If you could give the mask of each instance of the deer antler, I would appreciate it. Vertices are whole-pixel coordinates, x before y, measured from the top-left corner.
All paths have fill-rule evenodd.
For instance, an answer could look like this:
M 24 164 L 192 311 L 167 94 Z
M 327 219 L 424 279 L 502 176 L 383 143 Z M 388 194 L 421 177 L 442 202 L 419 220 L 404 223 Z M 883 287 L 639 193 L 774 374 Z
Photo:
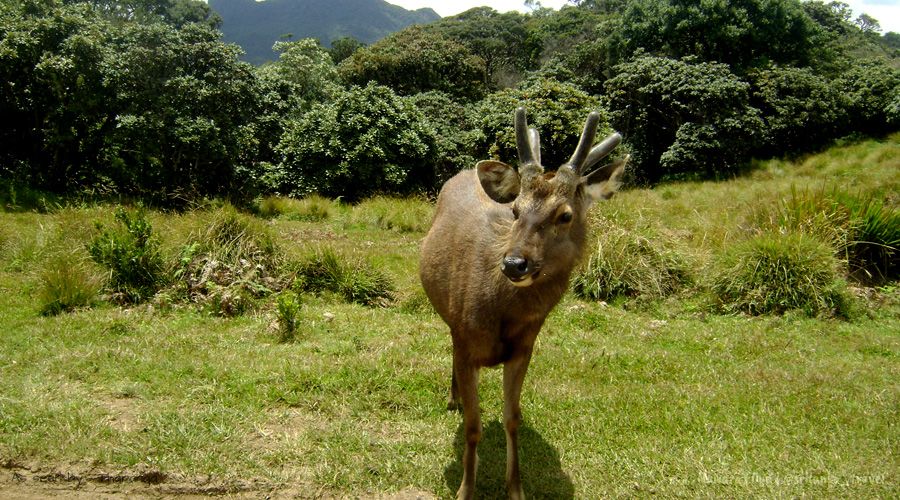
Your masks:
M 593 147 L 587 157 L 579 173 L 591 167 L 608 155 L 622 142 L 622 136 L 617 131 L 611 134 L 599 144 Z
M 516 108 L 514 124 L 515 125 L 516 141 L 520 168 L 527 165 L 540 166 L 540 143 L 538 131 L 534 128 L 529 128 L 527 123 L 526 112 L 523 107 Z
M 589 154 L 590 148 L 595 137 L 600 117 L 598 112 L 591 112 L 587 117 L 580 140 L 576 149 L 571 158 L 565 165 L 573 169 L 576 173 L 581 174 L 584 168 L 585 161 Z

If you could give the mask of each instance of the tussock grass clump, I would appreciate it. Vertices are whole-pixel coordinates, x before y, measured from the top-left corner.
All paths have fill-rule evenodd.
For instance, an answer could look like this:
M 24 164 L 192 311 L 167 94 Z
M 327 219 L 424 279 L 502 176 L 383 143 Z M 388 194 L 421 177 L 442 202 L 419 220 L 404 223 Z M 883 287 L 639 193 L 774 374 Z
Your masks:
M 102 285 L 102 279 L 90 271 L 87 266 L 71 255 L 67 254 L 62 254 L 48 261 L 41 273 L 37 299 L 40 315 L 50 316 L 91 306 L 97 302 Z
M 98 222 L 95 227 L 99 232 L 90 243 L 88 250 L 94 261 L 109 270 L 108 286 L 112 292 L 114 301 L 128 303 L 137 303 L 149 299 L 168 281 L 166 267 L 160 249 L 159 240 L 152 234 L 152 227 L 143 208 L 139 207 L 131 212 L 119 206 L 114 215 L 120 226 L 107 228 Z
M 267 218 L 281 217 L 286 219 L 310 222 L 320 222 L 333 217 L 338 207 L 338 203 L 327 198 L 315 194 L 299 199 L 280 197 L 268 197 L 260 199 L 256 206 L 256 212 L 260 217 Z
M 888 207 L 881 201 L 869 196 L 855 196 L 843 195 L 837 199 L 850 209 L 852 224 L 847 249 L 847 256 L 852 274 L 863 281 L 879 283 L 900 278 L 900 213 L 895 207 Z
M 799 191 L 792 187 L 790 196 L 783 199 L 773 208 L 769 207 L 752 211 L 750 218 L 757 231 L 802 234 L 809 235 L 823 241 L 833 248 L 839 257 L 846 260 L 852 276 L 863 282 L 880 283 L 900 277 L 900 213 L 872 195 L 854 194 L 837 190 Z
M 182 284 L 184 292 L 190 301 L 201 305 L 214 315 L 232 316 L 242 314 L 253 307 L 254 301 L 284 287 L 286 281 L 283 277 L 281 254 L 267 228 L 248 217 L 240 214 L 230 205 L 211 213 L 211 219 L 206 226 L 194 235 L 191 242 L 183 247 L 179 268 L 175 273 Z
M 574 294 L 585 299 L 610 301 L 620 297 L 632 298 L 637 297 L 652 299 L 670 296 L 691 282 L 689 267 L 682 256 L 660 238 L 653 235 L 644 235 L 635 230 L 628 230 L 618 227 L 610 227 L 598 234 L 595 247 L 591 252 L 585 265 L 577 272 L 572 284 Z
M 379 196 L 365 200 L 352 208 L 351 219 L 354 223 L 404 233 L 419 232 L 424 233 L 429 229 L 433 216 L 433 206 L 424 200 L 415 198 L 394 198 Z
M 839 262 L 834 255 L 832 247 L 809 235 L 795 234 L 763 233 L 737 243 L 726 249 L 715 263 L 712 275 L 712 289 L 717 294 L 720 305 L 726 311 L 748 313 L 754 315 L 774 313 L 780 314 L 793 310 L 800 310 L 811 316 L 822 315 L 846 317 L 849 313 L 849 301 L 845 285 L 839 278 Z
M 350 262 L 340 256 L 331 249 L 327 248 L 316 252 L 299 263 L 297 267 L 295 286 L 301 291 L 313 293 L 331 292 L 340 296 L 346 301 L 370 306 L 385 305 L 394 297 L 394 286 L 389 278 L 379 270 L 362 261 Z

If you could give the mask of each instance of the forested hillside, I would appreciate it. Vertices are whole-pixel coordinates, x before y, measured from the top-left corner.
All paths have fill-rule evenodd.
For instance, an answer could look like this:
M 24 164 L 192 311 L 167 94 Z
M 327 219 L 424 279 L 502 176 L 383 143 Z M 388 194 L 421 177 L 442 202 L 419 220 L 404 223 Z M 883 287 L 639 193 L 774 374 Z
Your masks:
M 650 185 L 669 180 L 727 177 L 740 173 L 752 159 L 801 155 L 843 137 L 880 136 L 900 128 L 900 74 L 895 34 L 879 35 L 871 17 L 852 19 L 845 3 L 790 0 L 748 0 L 702 3 L 667 0 L 582 1 L 559 11 L 541 8 L 528 15 L 479 8 L 423 26 L 412 26 L 369 45 L 345 37 L 328 50 L 311 38 L 274 43 L 279 61 L 257 67 L 241 62 L 241 49 L 222 40 L 217 17 L 205 3 L 193 0 L 107 1 L 13 0 L 0 6 L 0 115 L 0 177 L 12 186 L 62 194 L 130 196 L 165 205 L 179 206 L 202 197 L 226 197 L 238 202 L 269 193 L 300 195 L 315 193 L 355 200 L 376 193 L 433 193 L 448 176 L 482 158 L 514 159 L 510 113 L 524 104 L 542 135 L 545 162 L 552 168 L 571 148 L 587 111 L 600 110 L 604 127 L 621 131 L 633 158 L 629 185 Z
M 372 43 L 391 33 L 411 25 L 432 22 L 440 17 L 431 9 L 408 10 L 381 0 L 266 0 L 261 2 L 254 0 L 210 0 L 209 5 L 222 19 L 221 30 L 225 41 L 239 44 L 246 52 L 243 59 L 254 64 L 259 64 L 277 59 L 277 54 L 272 51 L 272 44 L 279 39 L 302 38 L 314 38 L 329 46 L 332 41 L 348 37 L 366 43 Z

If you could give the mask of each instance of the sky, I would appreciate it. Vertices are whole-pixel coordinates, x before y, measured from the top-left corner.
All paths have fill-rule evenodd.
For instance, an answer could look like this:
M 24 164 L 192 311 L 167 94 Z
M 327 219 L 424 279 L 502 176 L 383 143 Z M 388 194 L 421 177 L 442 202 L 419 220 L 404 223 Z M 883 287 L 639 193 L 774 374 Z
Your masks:
M 443 17 L 454 15 L 477 6 L 489 6 L 500 12 L 505 12 L 516 10 L 523 12 L 529 11 L 524 4 L 524 0 L 463 0 L 459 1 L 437 0 L 386 0 L 390 3 L 409 9 L 416 9 L 424 7 L 430 7 Z M 884 32 L 891 31 L 900 33 L 900 0 L 841 0 L 851 6 L 854 13 L 853 18 L 862 13 L 866 13 L 878 20 Z M 566 3 L 566 0 L 539 0 L 542 6 L 557 9 Z

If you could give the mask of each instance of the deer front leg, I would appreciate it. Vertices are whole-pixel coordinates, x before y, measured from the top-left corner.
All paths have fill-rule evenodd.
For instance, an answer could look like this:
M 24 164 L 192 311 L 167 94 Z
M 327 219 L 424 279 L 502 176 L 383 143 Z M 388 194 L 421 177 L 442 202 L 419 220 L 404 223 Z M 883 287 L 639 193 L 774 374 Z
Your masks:
M 504 421 L 506 433 L 507 451 L 507 461 L 506 480 L 509 499 L 517 500 L 524 499 L 520 476 L 518 452 L 518 431 L 522 418 L 520 404 L 521 390 L 533 350 L 529 347 L 523 349 L 504 364 L 503 382 L 504 396 Z
M 465 444 L 462 461 L 463 469 L 462 483 L 457 493 L 457 498 L 467 500 L 474 498 L 476 472 L 478 459 L 477 454 L 477 446 L 481 437 L 482 429 L 477 389 L 478 377 L 478 368 L 462 359 L 454 352 L 454 369 L 458 393 L 462 402 L 464 422 Z

